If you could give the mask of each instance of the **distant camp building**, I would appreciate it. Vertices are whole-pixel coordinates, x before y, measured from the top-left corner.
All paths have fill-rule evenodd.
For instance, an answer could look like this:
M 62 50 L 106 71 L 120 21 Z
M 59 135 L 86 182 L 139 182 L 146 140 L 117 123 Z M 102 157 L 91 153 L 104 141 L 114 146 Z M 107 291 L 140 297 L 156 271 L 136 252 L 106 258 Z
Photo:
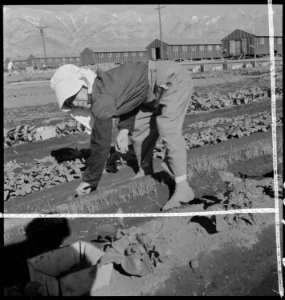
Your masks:
M 222 44 L 225 51 L 226 52 L 225 57 L 238 56 L 252 56 L 261 57 L 267 55 L 269 55 L 270 51 L 269 46 L 269 34 L 268 30 L 262 31 L 260 29 L 254 30 L 254 33 L 250 33 L 239 29 L 237 29 L 222 39 Z M 282 56 L 283 52 L 282 51 L 282 44 L 283 40 L 281 31 L 277 30 L 276 29 L 274 39 L 274 46 L 275 54 L 278 54 Z
M 207 39 L 164 39 L 162 43 L 159 39 L 153 40 L 149 45 L 145 46 L 111 47 L 97 47 L 91 48 L 87 47 L 79 54 L 52 54 L 45 57 L 42 55 L 31 55 L 27 58 L 17 56 L 13 58 L 15 70 L 21 70 L 51 68 L 57 68 L 65 64 L 73 64 L 79 66 L 84 66 L 100 64 L 114 65 L 129 62 L 145 62 L 149 60 L 172 60 L 177 61 L 228 58 L 237 57 L 235 58 L 261 57 L 270 54 L 269 43 L 269 32 L 258 29 L 251 33 L 239 29 L 238 28 L 221 40 Z M 274 54 L 283 56 L 283 42 L 282 31 L 274 28 Z M 3 63 L 4 70 L 7 70 L 7 65 L 10 59 L 8 57 Z M 161 43 L 162 45 L 163 53 L 161 53 Z
M 80 66 L 80 57 L 77 55 L 53 54 L 54 55 L 49 55 L 45 58 L 44 56 L 40 56 L 30 55 L 27 59 L 27 65 L 30 67 L 37 68 L 35 69 L 40 69 L 44 68 L 44 66 L 47 68 L 56 68 L 62 65 L 67 64 L 73 64 L 79 66 Z
M 163 55 L 163 59 L 170 60 L 193 60 L 210 59 L 221 58 L 221 40 L 184 39 L 165 39 L 162 43 Z M 159 60 L 162 58 L 161 51 L 161 41 L 158 39 L 156 39 L 146 47 L 148 54 L 149 59 L 154 60 Z
M 22 70 L 26 68 L 27 66 L 27 58 L 18 56 L 16 58 L 12 58 L 13 62 L 14 69 L 17 70 Z M 8 63 L 10 60 L 11 59 L 6 59 L 5 62 L 5 68 L 7 68 Z
M 102 63 L 120 63 L 131 62 L 146 61 L 148 60 L 147 53 L 145 47 L 95 47 L 91 49 L 90 48 L 86 48 L 80 53 L 81 65 L 90 65 Z

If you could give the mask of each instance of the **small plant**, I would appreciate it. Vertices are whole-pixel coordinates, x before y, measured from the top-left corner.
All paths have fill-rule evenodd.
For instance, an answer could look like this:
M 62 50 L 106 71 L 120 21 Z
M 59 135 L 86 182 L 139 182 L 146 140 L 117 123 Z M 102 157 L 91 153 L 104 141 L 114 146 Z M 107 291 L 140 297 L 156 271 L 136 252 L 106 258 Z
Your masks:
M 214 144 L 234 138 L 238 138 L 250 135 L 257 132 L 265 132 L 269 130 L 271 126 L 271 115 L 268 113 L 264 113 L 251 116 L 251 118 L 235 118 L 231 119 L 231 125 L 222 127 L 211 127 L 197 131 L 199 132 L 189 133 L 184 135 L 186 142 L 187 146 L 187 150 L 194 148 L 200 147 L 209 144 Z M 277 117 L 277 125 L 281 126 L 283 122 L 282 121 L 282 114 L 278 112 Z M 221 121 L 218 119 L 215 124 Z M 201 122 L 198 126 L 200 128 L 201 126 Z M 209 123 L 205 123 L 206 127 Z M 193 124 L 191 128 L 194 128 Z
M 250 88 L 244 89 L 240 89 L 234 92 L 230 92 L 226 95 L 222 95 L 217 92 L 214 93 L 210 92 L 207 94 L 197 93 L 199 92 L 195 90 L 191 98 L 192 100 L 187 110 L 187 113 L 191 113 L 199 111 L 205 111 L 219 109 L 236 105 L 246 104 L 261 100 L 271 98 L 271 87 L 261 88 L 256 86 Z M 281 97 L 283 94 L 283 89 L 281 85 L 277 86 L 275 92 L 277 97 Z
M 125 229 L 121 219 L 121 222 L 120 220 L 121 228 L 117 230 L 116 236 L 114 238 L 110 237 L 102 237 L 105 242 L 105 254 L 101 258 L 99 262 L 99 266 L 110 263 L 111 262 L 121 266 L 122 268 L 127 274 L 141 277 L 146 275 L 152 272 L 154 268 L 157 264 L 162 262 L 160 259 L 159 254 L 155 247 L 154 242 L 150 237 L 142 233 L 136 233 L 132 231 Z

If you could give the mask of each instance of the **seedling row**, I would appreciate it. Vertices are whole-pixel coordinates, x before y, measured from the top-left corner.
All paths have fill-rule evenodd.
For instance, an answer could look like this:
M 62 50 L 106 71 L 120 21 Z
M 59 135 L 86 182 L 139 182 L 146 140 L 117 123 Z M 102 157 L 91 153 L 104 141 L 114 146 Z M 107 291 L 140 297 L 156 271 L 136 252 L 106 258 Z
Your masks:
M 268 112 L 264 112 L 253 115 L 244 115 L 233 118 L 216 118 L 211 120 L 207 122 L 199 122 L 192 124 L 188 125 L 190 129 L 195 129 L 196 131 L 192 133 L 187 133 L 183 136 L 185 137 L 187 150 L 200 147 L 211 144 L 217 144 L 232 139 L 240 138 L 244 136 L 249 136 L 255 133 L 260 132 L 266 132 L 270 129 L 272 124 L 271 120 L 271 116 Z M 160 140 L 155 148 L 155 153 L 156 157 L 164 158 L 165 154 L 165 148 Z M 283 115 L 280 113 L 278 113 L 276 119 L 276 126 L 283 126 Z M 224 125 L 229 123 L 232 125 Z M 223 126 L 215 126 L 219 124 Z M 200 129 L 206 127 L 206 129 Z
M 47 157 L 38 161 L 37 159 L 33 165 L 18 164 L 10 161 L 4 165 L 5 174 L 4 185 L 4 201 L 14 197 L 21 196 L 66 182 L 72 181 L 81 178 L 82 171 L 84 168 L 85 159 L 76 159 L 73 161 L 69 161 L 58 164 L 56 160 L 52 157 Z M 269 130 L 271 126 L 271 117 L 269 113 L 265 112 L 254 115 L 250 117 L 246 115 L 233 118 L 218 118 L 205 123 L 204 125 L 210 125 L 210 128 L 203 129 L 193 133 L 187 133 L 184 135 L 188 150 L 210 144 L 217 144 L 231 139 L 235 139 L 251 135 L 258 132 L 265 132 Z M 158 141 L 154 151 L 154 157 L 164 158 L 165 154 L 165 150 L 161 141 Z M 277 125 L 282 126 L 282 116 L 280 112 L 277 116 Z M 222 127 L 212 127 L 214 124 L 229 123 L 230 121 L 231 125 Z M 117 164 L 125 164 L 126 162 L 118 158 L 118 161 L 113 162 Z M 195 128 L 195 124 L 191 124 L 191 128 Z M 22 171 L 17 173 L 17 169 Z M 197 126 L 201 126 L 201 122 Z
M 233 93 L 228 93 L 228 95 L 222 95 L 219 93 L 209 93 L 204 95 L 195 91 L 192 97 L 192 101 L 187 110 L 188 113 L 195 113 L 195 112 L 212 110 L 250 103 L 266 99 L 271 95 L 270 87 L 264 88 L 257 87 L 239 90 Z M 41 136 L 39 136 L 39 131 L 36 125 L 18 125 L 17 127 L 9 130 L 4 130 L 4 146 L 6 147 L 29 142 L 33 142 L 41 140 Z M 79 123 L 73 120 L 68 120 L 70 121 L 62 122 L 56 125 L 54 136 L 59 137 L 65 136 L 71 134 L 80 133 L 85 131 L 83 126 Z M 275 92 L 277 97 L 282 96 L 282 87 L 277 86 Z
M 237 91 L 223 95 L 218 92 L 214 93 L 210 92 L 205 95 L 196 91 L 192 94 L 192 102 L 189 106 L 187 112 L 188 113 L 199 111 L 204 111 L 229 107 L 237 105 L 246 104 L 262 100 L 266 98 L 270 98 L 271 94 L 271 88 L 269 87 L 262 88 L 257 86 L 245 89 L 241 89 Z M 283 91 L 282 86 L 276 86 L 275 93 L 276 97 L 280 97 L 283 95 Z

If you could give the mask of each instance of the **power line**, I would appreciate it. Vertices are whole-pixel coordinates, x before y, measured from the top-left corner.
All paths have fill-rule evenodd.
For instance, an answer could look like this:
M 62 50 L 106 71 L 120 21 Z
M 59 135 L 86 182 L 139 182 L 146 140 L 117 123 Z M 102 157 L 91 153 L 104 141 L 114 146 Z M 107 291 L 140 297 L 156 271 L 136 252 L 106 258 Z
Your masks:
M 160 10 L 166 6 L 162 6 L 158 5 L 158 7 L 154 9 L 158 10 L 159 17 L 159 21 L 160 35 L 160 48 L 161 60 L 165 59 L 164 58 L 163 46 L 162 35 L 162 31 L 161 18 L 161 14 Z
M 47 65 L 46 58 L 47 60 L 46 51 L 45 42 L 44 38 L 44 34 L 43 29 L 47 28 L 49 27 L 41 26 L 36 27 L 40 29 L 41 37 L 42 35 L 43 44 L 45 59 L 45 65 Z

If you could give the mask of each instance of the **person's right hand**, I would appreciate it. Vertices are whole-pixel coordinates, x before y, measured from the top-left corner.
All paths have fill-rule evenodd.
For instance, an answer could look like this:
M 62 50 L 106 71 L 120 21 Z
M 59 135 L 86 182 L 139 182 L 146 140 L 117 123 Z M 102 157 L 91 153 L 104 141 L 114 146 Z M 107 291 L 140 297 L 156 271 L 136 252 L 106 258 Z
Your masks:
M 76 194 L 79 196 L 85 195 L 90 193 L 91 191 L 91 187 L 89 183 L 85 182 L 81 182 L 77 188 L 76 189 Z

